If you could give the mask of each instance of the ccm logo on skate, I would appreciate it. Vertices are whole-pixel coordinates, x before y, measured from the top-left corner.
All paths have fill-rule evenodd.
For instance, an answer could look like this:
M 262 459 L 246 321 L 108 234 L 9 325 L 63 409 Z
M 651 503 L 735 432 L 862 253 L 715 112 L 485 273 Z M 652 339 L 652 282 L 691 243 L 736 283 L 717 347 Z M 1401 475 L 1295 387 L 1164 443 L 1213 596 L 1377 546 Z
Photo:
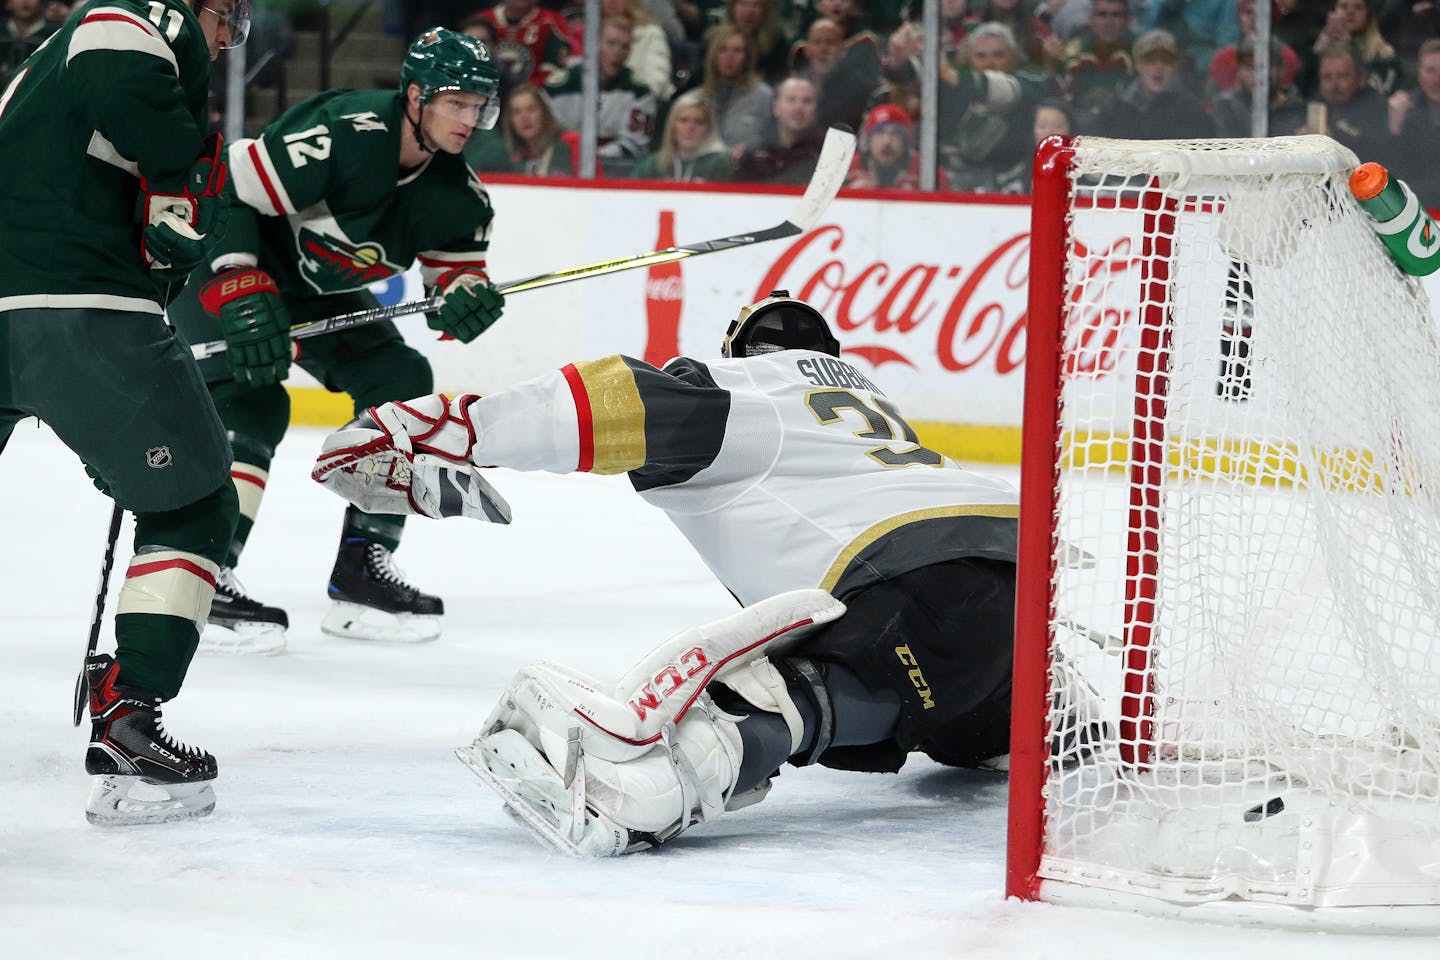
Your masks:
M 653 677 L 652 681 L 643 687 L 639 696 L 629 701 L 631 707 L 643 721 L 649 711 L 659 709 L 664 699 L 673 695 L 689 680 L 706 669 L 710 662 L 701 648 L 693 647 L 678 658 L 678 662 L 665 667 Z
M 905 645 L 894 648 L 897 656 L 903 665 L 913 667 L 908 672 L 909 679 L 921 697 L 923 709 L 929 709 L 935 706 L 929 685 L 918 666 L 918 662 L 909 647 Z

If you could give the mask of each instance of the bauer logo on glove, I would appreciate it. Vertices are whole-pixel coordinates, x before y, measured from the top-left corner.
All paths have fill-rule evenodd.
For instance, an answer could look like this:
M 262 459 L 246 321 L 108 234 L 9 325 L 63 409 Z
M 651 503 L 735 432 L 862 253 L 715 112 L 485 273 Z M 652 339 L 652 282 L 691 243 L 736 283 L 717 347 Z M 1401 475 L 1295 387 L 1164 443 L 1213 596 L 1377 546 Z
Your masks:
M 439 277 L 435 285 L 443 299 L 439 310 L 426 319 L 430 327 L 441 331 L 445 336 L 467 343 L 471 342 L 496 322 L 503 313 L 504 297 L 489 281 L 485 274 L 470 268 L 461 268 L 446 272 Z

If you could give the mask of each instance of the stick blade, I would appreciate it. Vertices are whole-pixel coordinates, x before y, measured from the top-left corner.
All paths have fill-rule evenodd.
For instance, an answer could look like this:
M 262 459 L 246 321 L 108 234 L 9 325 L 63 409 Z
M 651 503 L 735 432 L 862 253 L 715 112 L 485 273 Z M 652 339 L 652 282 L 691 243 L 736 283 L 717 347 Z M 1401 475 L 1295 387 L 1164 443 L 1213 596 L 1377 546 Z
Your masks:
M 804 195 L 789 220 L 802 232 L 811 228 L 816 224 L 841 187 L 849 171 L 857 145 L 856 135 L 845 125 L 836 125 L 828 130 L 813 174 Z

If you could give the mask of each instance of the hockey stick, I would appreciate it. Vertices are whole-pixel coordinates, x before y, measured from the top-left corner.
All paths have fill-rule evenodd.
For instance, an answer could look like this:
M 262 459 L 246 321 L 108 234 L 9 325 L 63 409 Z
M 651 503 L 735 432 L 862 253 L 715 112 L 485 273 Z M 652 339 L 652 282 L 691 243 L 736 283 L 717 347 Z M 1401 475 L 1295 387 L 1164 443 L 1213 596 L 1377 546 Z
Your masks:
M 102 563 L 85 658 L 86 662 L 94 655 L 97 648 L 110 576 L 123 515 L 123 508 L 116 502 L 112 509 L 106 546 Z M 82 669 L 77 679 L 74 697 L 73 726 L 80 726 L 87 699 L 87 681 L 83 662 Z
M 728 236 L 540 274 L 500 284 L 496 288 L 503 294 L 523 292 L 588 278 L 673 262 L 695 256 L 796 236 L 813 227 L 837 193 L 848 172 L 856 144 L 855 135 L 848 128 L 837 126 L 828 130 L 817 164 L 803 196 L 789 218 L 775 226 L 752 233 Z M 439 309 L 443 298 L 438 297 L 366 309 L 294 326 L 289 337 L 297 340 L 420 313 L 431 313 Z M 222 352 L 227 348 L 224 339 L 192 345 L 192 353 L 198 361 Z

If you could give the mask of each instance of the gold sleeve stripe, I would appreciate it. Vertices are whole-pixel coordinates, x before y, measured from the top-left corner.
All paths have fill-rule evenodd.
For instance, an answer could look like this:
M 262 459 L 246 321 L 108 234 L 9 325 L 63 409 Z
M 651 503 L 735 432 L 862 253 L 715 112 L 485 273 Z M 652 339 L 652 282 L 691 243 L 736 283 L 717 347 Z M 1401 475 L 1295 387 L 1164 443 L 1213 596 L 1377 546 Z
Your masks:
M 589 471 L 598 474 L 622 473 L 642 466 L 646 462 L 645 409 L 632 371 L 620 356 L 612 356 L 599 360 L 573 363 L 579 388 L 588 398 L 588 416 L 579 417 L 581 462 L 590 461 Z M 577 392 L 577 382 L 571 379 L 572 392 Z M 583 409 L 577 394 L 577 413 Z
M 907 524 L 925 520 L 956 517 L 986 517 L 1006 519 L 1018 518 L 1018 504 L 996 504 L 992 505 L 958 505 L 923 509 L 905 513 L 887 519 L 865 530 L 842 550 L 830 567 L 820 585 L 824 589 L 831 590 L 835 587 L 842 575 L 859 554 L 882 537 Z

